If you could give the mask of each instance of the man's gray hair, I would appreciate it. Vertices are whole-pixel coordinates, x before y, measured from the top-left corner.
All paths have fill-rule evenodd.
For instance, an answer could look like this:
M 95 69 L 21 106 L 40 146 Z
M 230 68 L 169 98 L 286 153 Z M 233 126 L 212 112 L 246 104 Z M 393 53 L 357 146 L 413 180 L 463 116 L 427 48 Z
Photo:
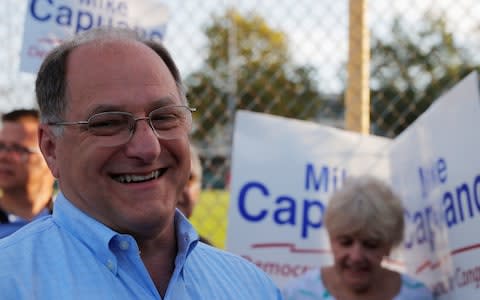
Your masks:
M 67 60 L 69 55 L 73 50 L 82 45 L 91 43 L 95 43 L 99 45 L 107 41 L 118 40 L 123 40 L 142 43 L 152 49 L 164 62 L 175 80 L 181 100 L 183 105 L 188 105 L 184 88 L 179 71 L 173 59 L 167 49 L 160 43 L 150 40 L 145 40 L 133 30 L 124 28 L 104 27 L 98 27 L 87 31 L 83 32 L 64 42 L 52 50 L 45 58 L 39 70 L 35 84 L 35 89 L 38 106 L 40 110 L 40 116 L 43 123 L 62 121 L 68 104 L 68 100 L 66 95 L 67 83 L 66 78 Z

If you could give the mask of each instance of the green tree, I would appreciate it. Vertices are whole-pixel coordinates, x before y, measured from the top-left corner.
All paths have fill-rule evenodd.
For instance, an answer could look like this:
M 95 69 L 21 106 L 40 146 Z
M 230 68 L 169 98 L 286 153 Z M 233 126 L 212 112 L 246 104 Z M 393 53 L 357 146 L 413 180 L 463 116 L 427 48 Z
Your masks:
M 431 103 L 449 88 L 474 69 L 477 68 L 466 51 L 456 44 L 453 33 L 448 31 L 446 21 L 442 18 L 434 18 L 429 16 L 414 30 L 403 23 L 400 18 L 396 18 L 389 39 L 373 38 L 371 53 L 371 99 L 372 103 L 371 118 L 373 131 L 377 134 L 393 137 L 397 135 L 410 125 L 413 121 L 429 107 Z
M 212 22 L 205 31 L 208 41 L 206 58 L 201 68 L 188 76 L 186 81 L 190 103 L 199 108 L 200 113 L 196 114 L 196 121 L 199 126 L 195 133 L 195 137 L 203 139 L 207 136 L 215 134 L 232 123 L 234 109 L 246 109 L 252 111 L 264 112 L 287 117 L 306 119 L 312 119 L 317 115 L 322 103 L 315 79 L 314 67 L 306 66 L 297 66 L 292 63 L 289 53 L 287 38 L 283 32 L 271 28 L 262 17 L 257 15 L 243 16 L 232 9 L 220 16 L 214 16 Z

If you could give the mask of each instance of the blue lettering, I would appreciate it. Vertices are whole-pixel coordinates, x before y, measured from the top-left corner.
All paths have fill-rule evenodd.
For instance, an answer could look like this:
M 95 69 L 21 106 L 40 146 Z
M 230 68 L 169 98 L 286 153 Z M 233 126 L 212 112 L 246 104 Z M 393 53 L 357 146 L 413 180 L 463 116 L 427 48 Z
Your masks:
M 414 212 L 413 223 L 416 224 L 416 231 L 417 243 L 421 244 L 425 242 L 427 240 L 427 236 L 425 228 L 424 219 L 421 211 Z
M 78 33 L 82 31 L 85 31 L 92 28 L 93 24 L 93 19 L 92 15 L 88 12 L 79 10 L 77 17 L 76 27 L 75 29 L 75 33 Z
M 163 40 L 164 34 L 164 33 L 166 30 L 165 26 L 162 26 L 161 29 L 162 29 L 161 31 L 153 30 L 150 32 L 149 39 L 156 41 L 160 41 Z
M 434 251 L 435 247 L 435 240 L 434 227 L 440 226 L 436 216 L 435 211 L 432 206 L 427 206 L 422 209 L 413 212 L 413 216 L 408 210 L 404 210 L 404 215 L 406 222 L 411 223 L 415 226 L 411 229 L 407 229 L 405 233 L 404 246 L 408 249 L 414 248 L 415 244 L 421 245 L 427 243 L 429 244 L 431 250 Z
M 302 238 L 308 238 L 308 227 L 316 228 L 320 228 L 322 225 L 322 220 L 325 208 L 323 203 L 317 200 L 309 200 L 305 199 L 303 205 L 302 229 L 301 234 Z M 314 218 L 315 222 L 312 222 L 311 217 L 312 207 L 316 213 Z
M 472 203 L 472 199 L 469 186 L 465 182 L 456 187 L 456 196 L 455 198 L 451 192 L 447 191 L 443 194 L 443 202 L 445 214 L 445 218 L 447 222 L 448 228 L 457 224 L 457 216 L 460 222 L 465 222 L 464 204 L 465 202 L 468 208 L 468 212 L 467 216 L 473 218 L 475 214 L 474 207 Z M 477 188 L 479 175 L 475 180 L 473 184 L 473 198 L 475 202 L 475 208 L 477 208 L 477 213 L 480 209 Z M 457 205 L 455 208 L 455 202 Z M 456 202 L 454 201 L 456 198 Z
M 80 4 L 86 6 L 90 6 L 94 8 L 101 9 L 111 14 L 118 14 L 123 16 L 127 16 L 128 8 L 127 3 L 123 2 L 124 1 L 117 2 L 110 0 L 79 0 Z
M 421 191 L 422 198 L 426 199 L 429 195 L 432 190 L 441 183 L 445 183 L 447 179 L 447 166 L 445 161 L 443 158 L 439 158 L 433 166 L 421 167 L 418 168 L 419 177 L 420 177 L 421 188 L 422 192 Z
M 116 11 L 115 4 L 114 5 L 113 1 L 107 1 L 107 4 L 105 5 L 105 9 L 114 12 Z
M 347 174 L 345 169 L 341 169 L 340 178 L 338 176 L 338 171 L 336 167 L 334 167 L 331 169 L 327 166 L 323 166 L 317 179 L 314 165 L 310 163 L 306 164 L 305 190 L 309 191 L 312 189 L 317 192 L 322 192 L 329 193 L 329 186 L 334 192 L 346 178 Z
M 262 184 L 258 182 L 252 182 L 246 184 L 240 191 L 238 204 L 238 208 L 242 216 L 246 219 L 252 222 L 256 222 L 260 221 L 266 217 L 268 213 L 268 211 L 264 209 L 259 212 L 259 213 L 255 215 L 249 214 L 246 208 L 247 193 L 251 189 L 259 190 L 263 196 L 269 196 L 269 192 L 267 188 Z
M 449 191 L 444 191 L 441 199 L 442 211 L 441 215 L 437 214 L 433 206 L 428 206 L 421 210 L 412 213 L 407 210 L 404 211 L 405 222 L 414 224 L 414 232 L 410 231 L 405 233 L 404 246 L 408 249 L 413 248 L 416 244 L 420 245 L 428 242 L 432 251 L 435 251 L 435 231 L 444 229 L 441 227 L 444 222 L 447 228 L 451 228 L 465 222 L 469 219 L 474 218 L 480 213 L 480 175 L 477 175 L 473 181 L 472 186 L 464 182 L 457 185 L 453 192 Z M 446 175 L 442 175 L 438 178 L 446 179 Z
M 62 25 L 71 26 L 72 16 L 72 11 L 69 7 L 61 6 L 58 9 L 59 13 L 56 18 L 56 22 L 60 25 Z
M 124 2 L 120 2 L 117 7 L 117 11 L 123 16 L 127 16 L 128 8 L 127 4 Z
M 103 16 L 99 15 L 97 18 L 97 26 L 107 26 L 112 27 L 113 25 L 113 19 L 111 18 L 104 18 Z M 119 22 L 117 25 L 117 27 L 122 27 L 122 26 L 119 25 L 124 22 Z M 129 26 L 124 26 L 124 27 L 128 27 Z M 105 21 L 104 23 L 104 19 L 106 19 Z
M 310 184 L 311 182 L 315 191 L 319 191 L 320 190 L 322 186 L 322 181 L 324 189 L 323 187 L 324 192 L 328 192 L 328 167 L 323 167 L 318 180 L 317 180 L 315 172 L 315 169 L 313 164 L 307 164 L 306 169 L 305 189 L 308 191 L 312 188 L 310 188 Z
M 288 205 L 284 208 L 278 208 L 274 213 L 274 221 L 278 224 L 286 224 L 295 225 L 296 205 L 295 199 L 292 198 L 288 196 L 279 196 L 275 202 L 278 204 L 286 203 Z M 280 216 L 284 215 L 284 217 L 283 218 Z
M 450 228 L 458 223 L 457 222 L 453 196 L 450 192 L 445 192 L 443 196 L 442 202 L 444 207 L 444 217 L 448 228 Z
M 435 249 L 435 237 L 432 225 L 433 224 L 437 225 L 439 223 L 437 223 L 434 211 L 431 206 L 429 206 L 425 208 L 426 227 L 427 239 L 430 245 L 430 248 L 433 252 Z
M 438 177 L 441 183 L 446 183 L 447 177 L 447 167 L 446 162 L 443 158 L 439 158 L 437 162 L 437 165 Z
M 137 31 L 142 38 L 158 41 L 163 39 L 166 28 L 166 24 L 161 24 L 154 28 L 146 28 L 133 24 L 129 24 L 126 18 L 128 15 L 128 5 L 123 1 L 118 2 L 111 0 L 79 0 L 85 9 L 73 10 L 77 7 L 72 7 L 65 5 L 60 5 L 56 8 L 54 0 L 31 0 L 29 7 L 29 12 L 33 19 L 42 22 L 55 22 L 56 25 L 68 27 L 76 34 L 80 32 L 88 30 L 94 27 L 103 26 L 131 28 L 133 30 Z M 98 12 L 99 8 L 104 12 Z
M 462 194 L 466 196 L 466 201 L 468 206 L 469 212 L 469 216 L 472 217 L 473 217 L 473 209 L 471 201 L 470 193 L 468 185 L 465 183 L 456 188 L 457 195 L 457 201 L 461 211 L 463 211 L 462 204 Z M 463 220 L 463 212 L 462 214 L 462 222 Z
M 480 211 L 480 199 L 479 195 L 480 175 L 477 175 L 475 179 L 473 187 L 474 197 L 476 205 L 477 210 Z
M 39 15 L 36 9 L 37 2 L 40 2 L 37 0 L 32 0 L 30 4 L 30 12 L 32 16 L 36 19 L 40 21 L 47 21 L 52 16 L 49 14 L 47 14 L 44 16 L 43 17 Z M 52 5 L 54 1 L 50 0 L 46 0 L 48 3 Z
M 265 222 L 271 215 L 271 221 L 275 224 L 282 226 L 284 225 L 293 227 L 298 225 L 300 228 L 300 234 L 303 239 L 307 238 L 312 230 L 321 228 L 323 225 L 323 218 L 325 206 L 320 200 L 314 199 L 304 199 L 301 204 L 294 197 L 287 195 L 280 195 L 269 200 L 271 194 L 268 188 L 260 182 L 252 181 L 245 184 L 239 191 L 237 208 L 241 217 L 250 222 Z M 270 208 L 272 203 L 276 204 L 276 208 Z M 297 205 L 302 205 L 302 207 L 297 210 Z M 273 201 L 275 202 L 266 202 L 263 200 Z M 260 203 L 264 204 L 264 206 L 258 205 Z M 252 207 L 252 203 L 257 204 Z M 300 218 L 297 223 L 297 218 Z

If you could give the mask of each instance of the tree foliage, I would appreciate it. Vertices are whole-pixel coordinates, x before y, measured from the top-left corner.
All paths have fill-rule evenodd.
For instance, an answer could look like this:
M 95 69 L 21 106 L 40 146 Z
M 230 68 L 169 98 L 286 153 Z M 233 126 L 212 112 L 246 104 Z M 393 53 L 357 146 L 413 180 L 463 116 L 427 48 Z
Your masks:
M 388 40 L 376 38 L 373 39 L 371 51 L 371 98 L 372 102 L 371 119 L 375 133 L 382 135 L 393 137 L 400 133 L 428 108 L 433 101 L 467 74 L 477 67 L 472 61 L 466 51 L 456 44 L 453 33 L 448 30 L 445 19 L 429 17 L 417 27 L 413 29 L 404 24 L 400 18 L 396 19 L 392 27 L 391 36 Z
M 212 23 L 204 30 L 209 41 L 206 50 L 206 58 L 201 68 L 187 77 L 188 95 L 191 105 L 198 107 L 200 112 L 197 116 L 197 123 L 201 124 L 201 130 L 195 131 L 196 138 L 211 134 L 214 129 L 221 129 L 232 122 L 234 109 L 246 109 L 252 111 L 265 112 L 277 115 L 296 118 L 309 119 L 315 117 L 321 104 L 320 94 L 317 89 L 317 84 L 314 79 L 314 69 L 309 66 L 297 66 L 293 64 L 289 54 L 287 38 L 283 32 L 271 28 L 262 17 L 257 15 L 243 16 L 232 9 L 220 16 L 214 16 Z

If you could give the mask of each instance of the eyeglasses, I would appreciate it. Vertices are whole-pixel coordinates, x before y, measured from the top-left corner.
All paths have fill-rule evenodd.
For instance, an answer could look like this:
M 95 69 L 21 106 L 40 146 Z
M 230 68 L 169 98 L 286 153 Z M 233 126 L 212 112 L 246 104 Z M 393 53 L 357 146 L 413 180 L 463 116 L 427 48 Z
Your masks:
M 148 123 L 155 134 L 160 139 L 169 140 L 179 138 L 191 129 L 192 121 L 192 112 L 196 111 L 196 108 L 191 108 L 187 106 L 164 106 L 151 111 L 146 117 L 136 117 L 130 113 L 126 112 L 115 111 L 98 113 L 91 116 L 86 121 L 58 122 L 47 123 L 50 125 L 59 126 L 68 126 L 72 125 L 85 126 L 87 131 L 93 135 L 101 137 L 99 140 L 103 146 L 118 146 L 127 143 L 132 136 L 135 130 L 137 121 L 142 120 L 148 120 Z
M 3 142 L 0 142 L 0 153 L 7 153 L 11 156 L 10 157 L 17 161 L 26 161 L 30 154 L 39 153 L 40 150 L 36 148 L 32 148 L 23 146 L 18 144 L 8 145 Z

